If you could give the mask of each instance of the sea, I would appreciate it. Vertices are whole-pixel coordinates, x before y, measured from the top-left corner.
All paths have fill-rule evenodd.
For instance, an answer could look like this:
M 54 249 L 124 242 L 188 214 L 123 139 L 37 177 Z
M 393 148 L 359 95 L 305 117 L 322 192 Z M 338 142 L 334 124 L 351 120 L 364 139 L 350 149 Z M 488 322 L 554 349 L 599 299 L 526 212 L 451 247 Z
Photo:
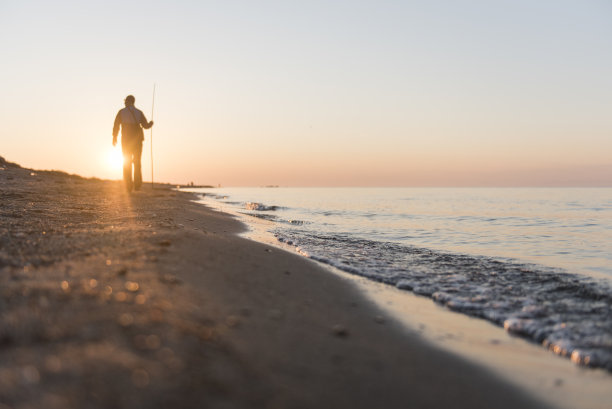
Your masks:
M 433 299 L 437 303 L 457 312 L 490 321 L 512 334 L 526 338 L 582 366 L 602 368 L 612 372 L 612 189 L 604 188 L 265 188 L 200 188 L 186 189 L 197 194 L 203 203 L 240 215 L 246 223 L 258 219 L 267 219 L 266 228 L 283 246 L 290 246 L 304 256 L 352 274 Z

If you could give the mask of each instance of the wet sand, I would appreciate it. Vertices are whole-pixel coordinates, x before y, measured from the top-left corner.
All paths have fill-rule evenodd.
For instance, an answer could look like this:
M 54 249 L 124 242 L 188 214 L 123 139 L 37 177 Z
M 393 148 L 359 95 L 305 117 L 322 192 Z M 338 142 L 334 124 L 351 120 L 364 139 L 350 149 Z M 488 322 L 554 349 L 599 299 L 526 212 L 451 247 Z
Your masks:
M 0 408 L 383 408 L 541 408 L 546 407 L 480 367 L 435 348 L 379 310 L 350 282 L 294 254 L 237 236 L 245 227 L 229 216 L 191 202 L 192 196 L 161 185 L 128 195 L 119 182 L 85 179 L 59 172 L 31 171 L 0 161 L 0 393 Z

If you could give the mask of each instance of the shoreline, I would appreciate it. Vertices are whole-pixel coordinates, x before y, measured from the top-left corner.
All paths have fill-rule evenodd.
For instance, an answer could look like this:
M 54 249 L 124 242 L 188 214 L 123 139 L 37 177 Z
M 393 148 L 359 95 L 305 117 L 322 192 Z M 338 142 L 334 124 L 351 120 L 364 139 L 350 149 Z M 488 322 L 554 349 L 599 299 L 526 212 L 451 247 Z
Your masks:
M 192 202 L 193 196 L 163 188 L 127 195 L 118 182 L 85 179 L 59 172 L 36 171 L 4 165 L 0 173 L 2 191 L 0 267 L 2 311 L 0 326 L 0 402 L 8 408 L 151 407 L 214 407 L 251 408 L 374 407 L 543 408 L 548 407 L 487 370 L 432 345 L 417 334 L 407 332 L 403 326 L 367 299 L 356 286 L 298 255 L 237 236 L 246 228 L 237 220 Z
M 491 322 L 456 312 L 435 303 L 431 298 L 418 295 L 341 270 L 331 265 L 312 260 L 324 269 L 356 286 L 363 295 L 404 327 L 407 332 L 415 333 L 433 345 L 485 368 L 505 380 L 556 407 L 571 409 L 575 408 L 606 409 L 612 396 L 609 390 L 612 377 L 605 369 L 582 367 L 563 357 L 559 356 L 531 341 L 511 334 Z M 267 244 L 311 260 L 291 246 L 278 241 L 268 230 L 273 226 L 274 222 L 225 208 L 222 203 L 200 197 L 197 202 L 217 211 L 230 214 L 247 225 L 249 229 L 239 235 L 248 239 Z

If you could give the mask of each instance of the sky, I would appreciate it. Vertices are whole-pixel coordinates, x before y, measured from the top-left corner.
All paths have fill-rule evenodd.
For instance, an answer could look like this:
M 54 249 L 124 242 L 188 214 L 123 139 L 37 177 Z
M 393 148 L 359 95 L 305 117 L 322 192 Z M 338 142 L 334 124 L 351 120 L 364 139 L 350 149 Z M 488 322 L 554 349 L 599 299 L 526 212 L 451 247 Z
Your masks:
M 31 168 L 61 170 L 89 177 L 120 179 L 121 170 L 111 143 L 113 120 L 126 95 L 134 94 L 137 106 L 151 119 L 153 87 L 156 83 L 153 138 L 155 180 L 159 182 L 249 186 L 612 186 L 612 2 L 608 0 L 570 0 L 292 1 L 64 1 L 0 0 L 0 84 L 0 156 Z M 151 134 L 146 130 L 143 158 L 145 181 L 151 178 Z

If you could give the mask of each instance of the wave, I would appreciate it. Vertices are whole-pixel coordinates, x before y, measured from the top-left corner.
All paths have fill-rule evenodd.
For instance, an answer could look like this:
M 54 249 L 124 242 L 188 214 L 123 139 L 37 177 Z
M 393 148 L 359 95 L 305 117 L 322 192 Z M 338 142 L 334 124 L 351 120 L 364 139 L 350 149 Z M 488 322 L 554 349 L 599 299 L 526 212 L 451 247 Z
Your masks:
M 580 365 L 604 368 L 612 372 L 612 288 L 605 282 L 567 273 L 562 270 L 505 259 L 454 254 L 388 242 L 372 241 L 353 237 L 348 234 L 322 234 L 315 232 L 276 231 L 276 236 L 279 241 L 296 247 L 301 254 L 353 274 L 359 275 L 428 297 L 452 310 L 490 321 L 511 333 L 541 344 L 555 353 L 568 358 Z
M 279 221 L 277 216 L 275 215 L 263 213 L 250 213 L 238 212 L 241 214 L 248 216 L 254 217 L 265 220 L 277 222 Z
M 253 202 L 246 202 L 244 206 L 247 210 L 264 211 L 275 211 L 279 209 L 279 206 L 269 205 L 265 205 L 261 203 Z
M 258 218 L 285 224 L 293 226 L 301 226 L 309 223 L 301 220 L 288 220 L 280 218 L 276 215 L 267 213 L 254 213 L 238 212 L 244 215 Z
M 307 224 L 307 222 L 300 220 L 286 220 L 286 223 L 296 226 L 301 226 L 305 224 Z

